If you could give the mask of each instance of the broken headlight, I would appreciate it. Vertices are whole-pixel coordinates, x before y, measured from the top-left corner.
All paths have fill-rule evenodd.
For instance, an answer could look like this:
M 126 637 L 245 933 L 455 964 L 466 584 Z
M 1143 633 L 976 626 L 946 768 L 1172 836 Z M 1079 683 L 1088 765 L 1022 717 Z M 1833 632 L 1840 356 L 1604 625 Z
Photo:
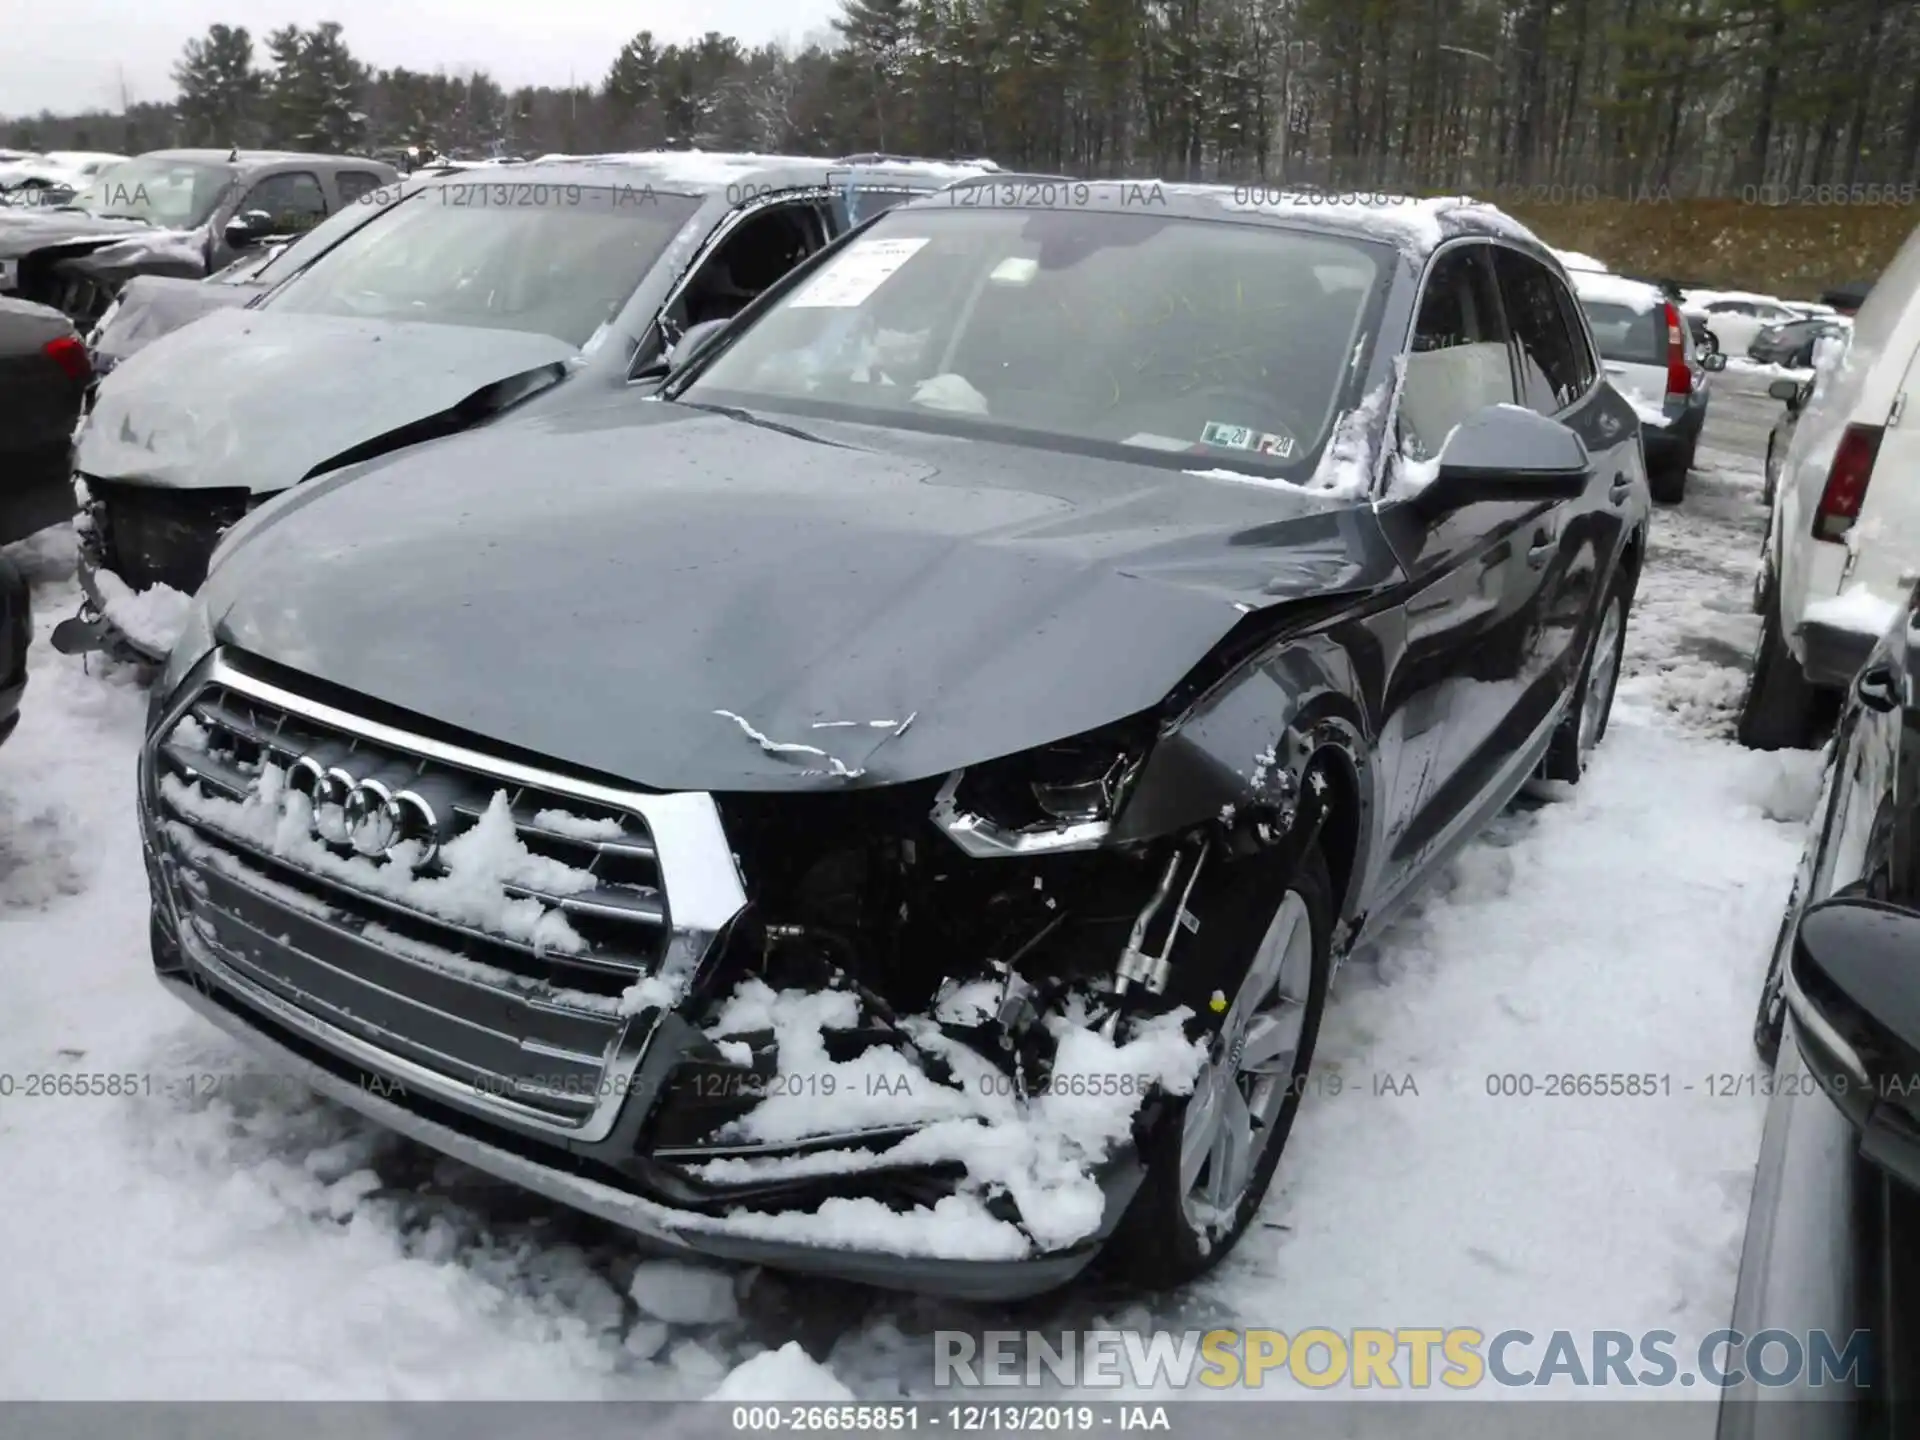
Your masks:
M 1081 735 L 950 774 L 939 793 L 932 814 L 933 822 L 968 854 L 980 857 L 1055 853 L 1098 848 L 1103 842 L 1154 737 L 1154 725 L 1149 717 L 1136 717 Z

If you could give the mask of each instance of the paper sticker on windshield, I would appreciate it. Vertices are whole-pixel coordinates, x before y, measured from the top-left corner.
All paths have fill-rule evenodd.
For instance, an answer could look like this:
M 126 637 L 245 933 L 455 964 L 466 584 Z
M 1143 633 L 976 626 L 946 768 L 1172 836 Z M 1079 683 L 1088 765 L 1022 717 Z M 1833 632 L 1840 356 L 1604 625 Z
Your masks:
M 861 305 L 896 271 L 929 242 L 923 238 L 870 238 L 857 241 L 803 287 L 788 303 L 795 308 L 852 308 Z
M 1288 459 L 1293 456 L 1295 448 L 1294 436 L 1283 434 L 1264 433 L 1259 436 L 1254 448 L 1260 454 L 1273 456 L 1280 459 Z
M 1250 428 L 1209 421 L 1203 429 L 1201 442 L 1207 445 L 1244 450 L 1252 449 L 1258 436 Z
M 989 279 L 995 283 L 1013 286 L 1023 286 L 1031 282 L 1039 268 L 1038 260 L 1027 257 L 1009 257 L 998 264 L 990 274 Z

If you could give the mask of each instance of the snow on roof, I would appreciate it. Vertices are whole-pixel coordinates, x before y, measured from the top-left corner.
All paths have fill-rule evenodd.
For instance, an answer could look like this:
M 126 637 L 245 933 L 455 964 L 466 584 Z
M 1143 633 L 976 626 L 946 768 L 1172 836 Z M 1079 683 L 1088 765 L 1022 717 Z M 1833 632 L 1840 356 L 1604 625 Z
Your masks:
M 1627 307 L 1639 313 L 1650 313 L 1665 303 L 1665 296 L 1656 286 L 1610 274 L 1574 270 L 1568 275 L 1580 300 Z
M 1604 263 L 1593 257 L 1580 252 L 1556 249 L 1552 251 L 1568 271 L 1607 273 L 1609 269 Z
M 1321 219 L 1367 231 L 1396 243 L 1401 249 L 1421 254 L 1438 246 L 1448 236 L 1448 220 L 1466 219 L 1474 228 L 1537 245 L 1542 243 L 1530 229 L 1497 207 L 1467 196 L 1419 197 L 1381 193 L 1338 194 L 1308 187 L 1292 190 L 1283 185 L 1195 185 L 1131 180 L 1120 183 L 1160 186 L 1169 194 L 1208 198 L 1232 210 L 1306 220 Z
M 1786 308 L 1790 308 L 1788 303 L 1773 295 L 1756 292 L 1732 290 L 1689 289 L 1683 292 L 1683 304 L 1695 308 L 1725 301 L 1745 302 Z
M 652 170 L 664 183 L 721 188 L 737 180 L 743 173 L 788 168 L 813 169 L 826 168 L 851 170 L 857 167 L 821 157 L 745 152 L 710 152 L 694 150 L 655 150 L 574 155 L 555 153 L 540 156 L 534 163 L 565 163 L 617 165 Z M 903 160 L 861 165 L 857 168 L 885 169 L 894 168 L 931 172 L 936 178 L 951 181 L 991 172 L 986 166 L 969 162 L 943 162 Z

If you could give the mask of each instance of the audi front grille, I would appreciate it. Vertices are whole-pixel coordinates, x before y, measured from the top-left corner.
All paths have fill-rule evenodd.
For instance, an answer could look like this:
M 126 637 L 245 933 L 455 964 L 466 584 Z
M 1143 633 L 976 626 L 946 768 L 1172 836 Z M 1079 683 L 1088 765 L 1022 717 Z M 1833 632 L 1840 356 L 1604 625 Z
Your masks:
M 632 1090 L 652 1025 L 745 899 L 713 802 L 706 795 L 625 793 L 359 717 L 292 693 L 219 652 L 149 737 L 142 780 L 159 880 L 187 947 L 214 977 L 275 1019 L 296 1024 L 352 1061 L 492 1119 L 603 1139 Z M 478 892 L 467 874 L 435 890 L 450 874 L 447 851 L 465 836 L 476 844 L 525 846 L 515 874 Z M 677 877 L 687 903 L 675 907 L 667 880 Z M 292 811 L 274 796 L 302 795 Z

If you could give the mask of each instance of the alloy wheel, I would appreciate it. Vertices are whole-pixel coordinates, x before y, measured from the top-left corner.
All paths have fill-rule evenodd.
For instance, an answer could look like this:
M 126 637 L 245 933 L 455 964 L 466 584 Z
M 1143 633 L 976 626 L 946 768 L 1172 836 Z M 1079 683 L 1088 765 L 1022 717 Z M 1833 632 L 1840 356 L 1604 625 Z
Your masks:
M 1609 710 L 1618 675 L 1621 633 L 1623 624 L 1621 602 L 1616 598 L 1609 602 L 1603 614 L 1588 663 L 1586 683 L 1580 698 L 1581 709 L 1577 739 L 1577 751 L 1581 772 L 1585 771 L 1596 748 Z
M 1180 1189 L 1185 1216 L 1197 1234 L 1215 1233 L 1232 1226 L 1290 1094 L 1297 1089 L 1296 1067 L 1303 1037 L 1314 966 L 1314 940 L 1310 912 L 1300 892 L 1289 889 L 1277 909 L 1220 1026 L 1212 1056 L 1199 1076 L 1185 1113 L 1179 1153 Z

